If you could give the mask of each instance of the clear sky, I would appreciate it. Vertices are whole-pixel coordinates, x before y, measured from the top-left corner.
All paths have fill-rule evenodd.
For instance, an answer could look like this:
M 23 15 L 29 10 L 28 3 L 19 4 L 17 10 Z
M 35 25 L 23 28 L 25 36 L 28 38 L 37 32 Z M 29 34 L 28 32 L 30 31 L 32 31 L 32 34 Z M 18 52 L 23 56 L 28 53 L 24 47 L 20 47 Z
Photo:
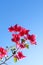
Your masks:
M 30 44 L 30 49 L 25 51 L 24 49 L 24 53 L 27 57 L 26 58 L 22 60 L 17 62 L 16 64 L 14 63 L 12 58 L 6 63 L 9 65 L 13 65 L 11 64 L 16 65 L 43 65 L 43 0 L 0 0 L 0 46 L 5 47 L 7 44 L 9 46 L 14 44 L 15 43 L 11 42 L 11 33 L 8 32 L 8 27 L 12 25 L 15 25 L 16 23 L 26 28 L 31 30 L 30 33 L 32 33 L 36 35 L 37 37 L 37 45 L 35 46 L 36 45 L 32 46 Z

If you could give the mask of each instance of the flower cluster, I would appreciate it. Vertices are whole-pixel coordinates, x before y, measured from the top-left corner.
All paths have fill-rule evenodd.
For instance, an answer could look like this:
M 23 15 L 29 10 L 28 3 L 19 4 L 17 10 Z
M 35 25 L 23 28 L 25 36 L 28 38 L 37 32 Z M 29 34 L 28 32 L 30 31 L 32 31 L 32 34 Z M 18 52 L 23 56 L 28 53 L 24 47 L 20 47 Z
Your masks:
M 9 27 L 8 30 L 10 32 L 12 32 L 12 37 L 11 41 L 15 43 L 16 47 L 14 45 L 10 47 L 7 46 L 6 49 L 5 49 L 1 47 L 0 48 L 0 59 L 4 58 L 5 56 L 5 60 L 3 61 L 2 62 L 0 65 L 5 64 L 6 64 L 7 59 L 8 60 L 13 56 L 15 62 L 18 62 L 16 61 L 22 59 L 26 57 L 22 52 L 23 49 L 26 48 L 28 49 L 29 47 L 29 43 L 28 45 L 27 41 L 30 41 L 30 43 L 36 45 L 36 36 L 33 34 L 28 33 L 30 32 L 30 30 L 26 30 L 28 29 L 21 27 L 23 26 L 19 26 L 17 23 L 16 25 Z M 10 50 L 11 53 L 12 51 L 12 55 L 10 56 L 7 55 L 9 50 Z
M 18 51 L 20 52 L 16 53 L 18 54 L 14 56 L 14 60 L 16 57 L 17 60 L 27 57 L 25 56 L 24 56 L 22 52 Z
M 17 43 L 21 40 L 19 39 L 24 36 L 25 41 L 26 40 L 28 40 L 32 43 L 30 44 L 36 44 L 36 36 L 34 34 L 30 35 L 29 32 L 31 30 L 28 30 L 16 24 L 17 25 L 12 26 L 9 28 L 7 29 L 11 32 L 17 32 L 17 34 L 12 34 L 13 38 L 12 37 L 12 41 Z
M 28 48 L 29 48 L 29 44 L 25 43 L 28 39 L 31 43 L 31 44 L 35 44 L 36 46 L 36 37 L 33 33 L 32 35 L 29 34 L 30 30 L 28 30 L 22 27 L 17 24 L 8 28 L 9 32 L 13 32 L 12 37 L 12 39 L 11 40 L 16 43 L 16 46 L 21 49 Z M 15 57 L 14 55 L 14 59 L 17 59 L 15 60 L 20 59 L 26 57 L 22 54 L 23 53 L 19 51 Z

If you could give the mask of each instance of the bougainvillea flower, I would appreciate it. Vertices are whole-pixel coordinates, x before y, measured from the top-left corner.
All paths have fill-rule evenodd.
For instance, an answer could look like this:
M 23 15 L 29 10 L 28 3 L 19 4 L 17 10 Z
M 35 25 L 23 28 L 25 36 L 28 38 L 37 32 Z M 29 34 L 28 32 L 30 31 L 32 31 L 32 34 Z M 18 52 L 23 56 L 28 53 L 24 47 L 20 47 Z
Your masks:
M 24 44 L 20 44 L 20 48 L 25 48 Z
M 22 49 L 24 49 L 25 48 L 25 44 L 23 43 L 18 42 L 20 43 L 16 43 L 17 48 Z
M 24 28 L 22 28 L 22 29 L 19 34 L 21 35 L 19 36 L 23 36 L 28 34 L 29 30 L 27 30 Z
M 12 39 L 13 42 L 16 42 L 20 40 L 20 38 L 19 34 L 12 34 L 13 38 Z
M 24 56 L 22 52 L 19 51 L 18 54 L 19 59 L 25 58 L 27 56 Z
M 12 26 L 7 29 L 11 32 L 15 31 L 14 30 L 14 28 Z
M 3 49 L 5 48 L 0 47 L 0 58 L 2 58 L 7 54 L 7 50 Z
M 22 52 L 18 52 L 15 56 L 12 57 L 14 57 L 14 61 L 18 62 L 16 61 L 24 58 L 27 56 L 24 56 Z
M 21 43 L 19 44 L 19 48 L 22 48 L 20 49 L 25 48 L 25 45 Z
M 19 32 L 21 31 L 22 27 L 17 24 L 14 26 L 13 25 L 14 31 Z
M 29 41 L 30 39 L 31 44 L 36 44 L 36 37 L 33 33 L 32 35 L 27 35 L 28 39 Z
M 25 30 L 25 32 L 24 30 L 25 34 L 29 34 L 27 33 L 31 30 Z
M 27 44 L 23 43 L 19 43 L 21 44 L 18 44 L 18 47 L 21 49 L 27 48 L 28 49 L 29 48 L 29 44 L 25 43 Z
M 7 29 L 11 32 L 20 32 L 22 28 L 22 27 L 16 24 L 16 25 L 10 27 Z

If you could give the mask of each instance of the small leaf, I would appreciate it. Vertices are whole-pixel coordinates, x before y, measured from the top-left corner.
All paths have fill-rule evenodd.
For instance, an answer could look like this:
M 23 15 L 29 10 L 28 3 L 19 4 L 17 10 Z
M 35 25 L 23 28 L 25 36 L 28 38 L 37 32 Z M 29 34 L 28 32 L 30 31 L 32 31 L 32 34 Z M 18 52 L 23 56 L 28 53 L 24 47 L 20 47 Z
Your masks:
M 23 39 L 21 39 L 22 44 L 24 42 L 26 41 Z
M 17 62 L 17 58 L 15 56 L 14 58 L 14 62 Z
M 25 44 L 25 47 L 29 49 L 29 45 L 27 44 Z

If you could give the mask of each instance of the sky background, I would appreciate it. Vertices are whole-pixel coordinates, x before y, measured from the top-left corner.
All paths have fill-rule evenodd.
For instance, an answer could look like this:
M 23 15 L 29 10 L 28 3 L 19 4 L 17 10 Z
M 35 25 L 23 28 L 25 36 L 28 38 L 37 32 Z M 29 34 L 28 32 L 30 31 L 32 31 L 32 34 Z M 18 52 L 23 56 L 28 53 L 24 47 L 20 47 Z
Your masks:
M 16 65 L 43 65 L 43 0 L 0 0 L 0 46 L 4 47 L 13 45 L 14 44 L 11 40 L 11 33 L 9 32 L 8 31 L 9 26 L 14 26 L 12 25 L 18 24 L 28 29 L 29 29 L 31 34 L 35 34 L 37 36 L 36 41 L 37 39 L 37 45 L 35 46 L 36 45 L 32 46 L 34 45 L 30 45 L 30 47 L 28 50 L 24 50 L 24 52 L 23 52 L 27 57 L 26 58 L 21 60 L 16 63 L 13 62 L 13 58 L 12 58 L 9 60 L 7 62 L 8 65 L 13 65 L 11 64 Z

